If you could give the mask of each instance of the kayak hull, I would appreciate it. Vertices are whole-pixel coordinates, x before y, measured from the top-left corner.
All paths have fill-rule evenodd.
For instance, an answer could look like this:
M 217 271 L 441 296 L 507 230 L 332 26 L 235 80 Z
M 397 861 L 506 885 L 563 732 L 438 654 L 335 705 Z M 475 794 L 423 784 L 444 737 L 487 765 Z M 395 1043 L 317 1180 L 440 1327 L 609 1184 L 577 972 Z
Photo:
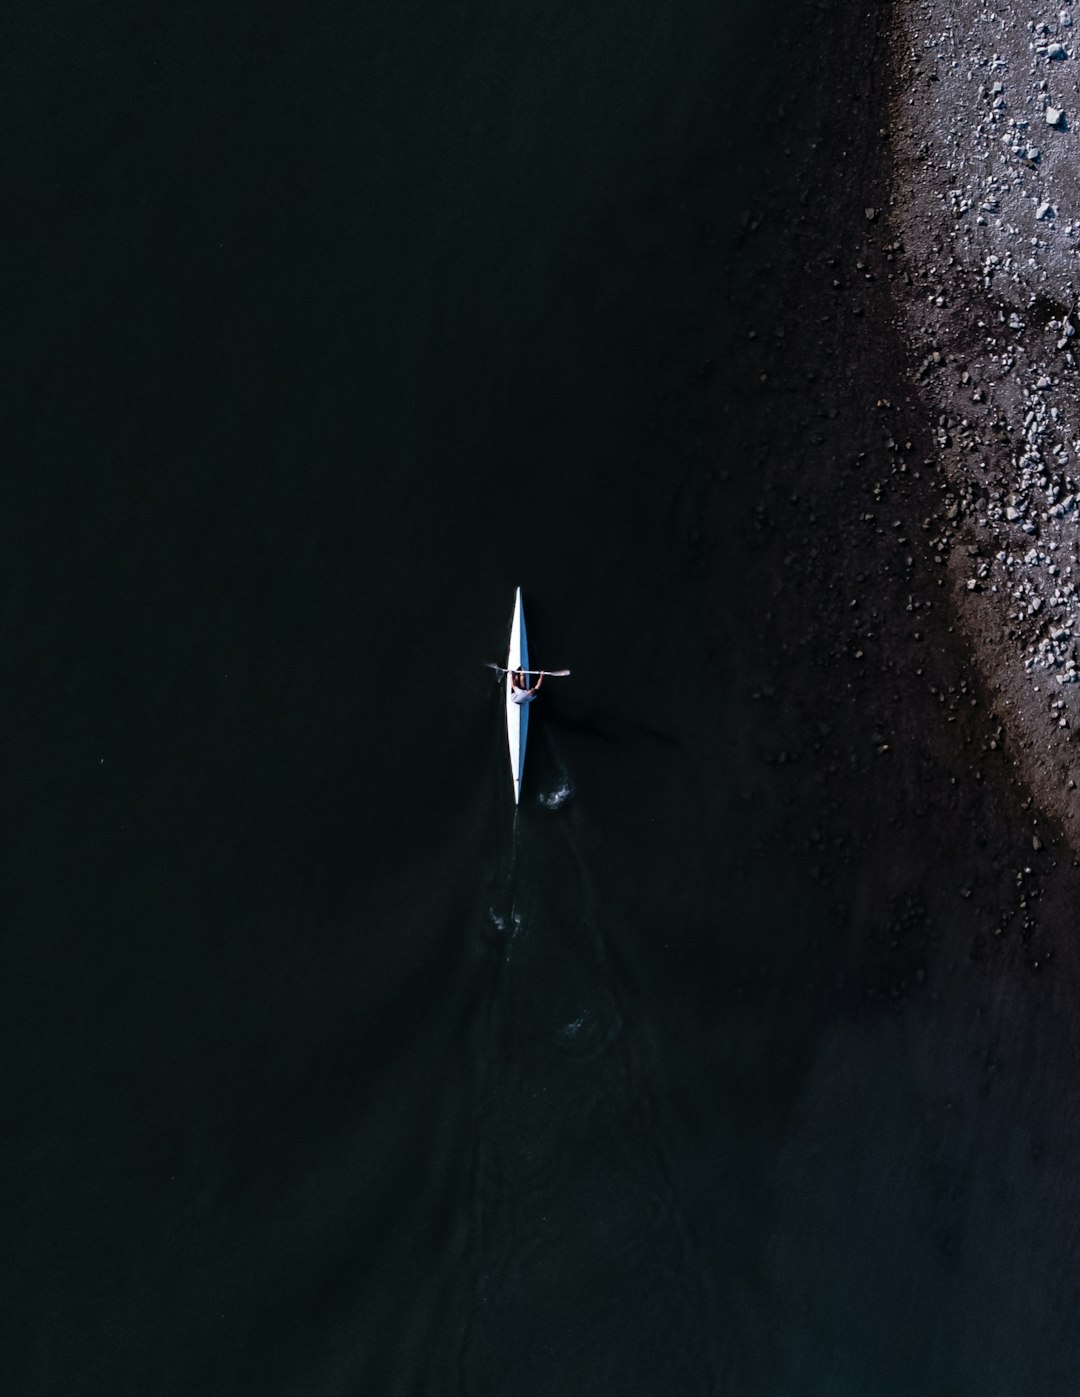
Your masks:
M 511 629 L 505 685 L 506 725 L 515 805 L 519 804 L 528 729 L 529 704 L 515 704 L 511 697 L 512 684 L 511 673 L 518 668 L 528 669 L 529 661 L 521 590 L 519 586 L 516 593 Z

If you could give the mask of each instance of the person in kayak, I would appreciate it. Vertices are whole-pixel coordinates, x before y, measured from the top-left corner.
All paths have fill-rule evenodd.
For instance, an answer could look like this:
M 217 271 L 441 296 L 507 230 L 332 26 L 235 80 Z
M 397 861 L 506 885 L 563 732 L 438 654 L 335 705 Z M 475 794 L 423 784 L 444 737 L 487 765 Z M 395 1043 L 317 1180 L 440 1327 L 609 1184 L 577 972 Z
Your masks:
M 536 685 L 531 688 L 527 685 L 525 672 L 519 669 L 511 673 L 511 698 L 514 703 L 519 705 L 526 704 L 532 701 L 542 684 L 543 674 L 539 673 Z

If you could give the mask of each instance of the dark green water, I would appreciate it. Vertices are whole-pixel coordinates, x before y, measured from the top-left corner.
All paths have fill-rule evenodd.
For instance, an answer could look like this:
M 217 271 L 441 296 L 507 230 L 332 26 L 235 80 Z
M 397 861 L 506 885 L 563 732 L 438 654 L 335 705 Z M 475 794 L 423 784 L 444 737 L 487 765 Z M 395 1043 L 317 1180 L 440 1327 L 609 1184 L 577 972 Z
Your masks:
M 832 1394 L 970 1390 L 946 1361 L 942 1386 L 909 1386 L 921 1363 L 894 1334 L 889 1301 L 918 1290 L 918 1257 L 883 1276 L 853 1344 L 841 1321 L 879 1244 L 858 1232 L 857 1260 L 813 1272 L 845 1214 L 846 1184 L 800 1199 L 806 1130 L 793 1120 L 789 1070 L 809 1031 L 800 984 L 810 944 L 838 915 L 796 866 L 759 867 L 759 814 L 739 800 L 737 730 L 697 526 L 718 461 L 699 459 L 704 393 L 690 368 L 709 334 L 722 346 L 723 237 L 696 245 L 681 232 L 677 185 L 722 93 L 738 140 L 753 139 L 750 6 L 680 5 L 208 7 L 100 12 L 79 5 L 25 5 L 4 23 L 21 57 L 9 188 L 23 234 L 7 264 L 5 818 L 8 1335 L 5 1390 L 21 1394 Z M 575 671 L 535 709 L 522 810 L 514 819 L 497 690 L 480 663 L 503 657 L 515 585 L 525 588 L 533 657 Z M 754 159 L 715 201 L 736 228 Z M 873 1139 L 908 1131 L 902 1104 Z M 767 988 L 746 993 L 751 958 Z

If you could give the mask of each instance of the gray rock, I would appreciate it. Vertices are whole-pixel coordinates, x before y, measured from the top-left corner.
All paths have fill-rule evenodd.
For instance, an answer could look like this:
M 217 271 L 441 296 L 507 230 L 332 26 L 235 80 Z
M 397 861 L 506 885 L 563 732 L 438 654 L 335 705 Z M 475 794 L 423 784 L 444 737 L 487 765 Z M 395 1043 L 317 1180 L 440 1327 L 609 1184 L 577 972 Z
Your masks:
M 1064 110 L 1049 106 L 1045 110 L 1044 116 L 1047 124 L 1052 127 L 1057 127 L 1060 123 L 1064 115 Z

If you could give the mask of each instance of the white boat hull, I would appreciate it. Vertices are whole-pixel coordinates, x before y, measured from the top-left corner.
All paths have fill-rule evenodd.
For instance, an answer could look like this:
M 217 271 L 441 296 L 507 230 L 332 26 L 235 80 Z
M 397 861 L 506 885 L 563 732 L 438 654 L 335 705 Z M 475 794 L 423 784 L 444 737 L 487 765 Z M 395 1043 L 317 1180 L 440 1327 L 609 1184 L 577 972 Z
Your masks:
M 507 667 L 505 700 L 507 732 L 515 805 L 519 803 L 528 727 L 529 704 L 515 704 L 511 697 L 512 682 L 511 673 L 518 668 L 528 669 L 529 662 L 521 590 L 519 586 L 516 595 L 511 630 Z

